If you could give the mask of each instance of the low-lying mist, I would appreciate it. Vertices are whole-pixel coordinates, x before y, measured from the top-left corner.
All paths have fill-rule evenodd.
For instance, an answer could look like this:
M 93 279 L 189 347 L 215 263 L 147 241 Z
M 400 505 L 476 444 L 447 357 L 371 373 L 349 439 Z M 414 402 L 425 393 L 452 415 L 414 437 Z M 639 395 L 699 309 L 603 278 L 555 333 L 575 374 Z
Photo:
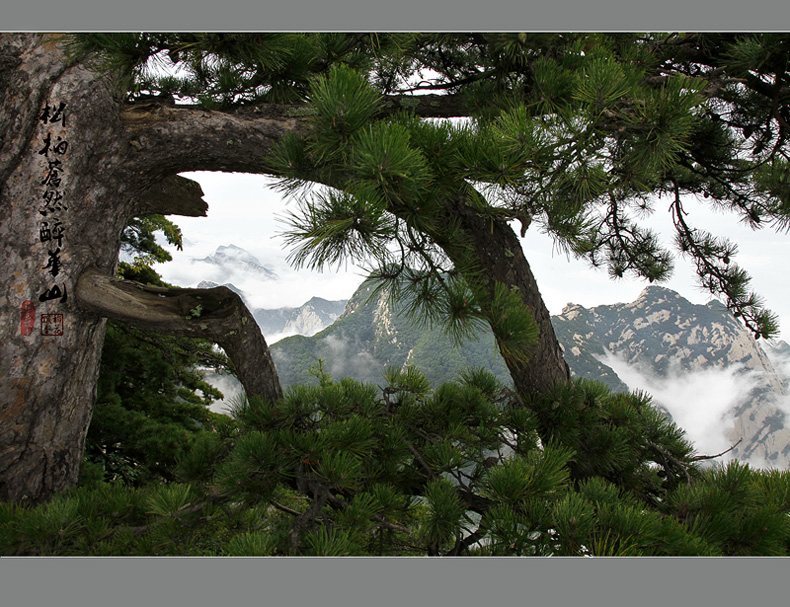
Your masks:
M 754 397 L 754 390 L 768 383 L 762 372 L 748 369 L 741 365 L 732 365 L 725 368 L 702 368 L 694 370 L 683 369 L 678 365 L 672 365 L 665 376 L 660 376 L 645 366 L 630 364 L 617 354 L 608 352 L 599 360 L 614 370 L 630 390 L 640 390 L 652 396 L 654 403 L 669 413 L 675 423 L 684 430 L 700 455 L 717 455 L 733 446 L 732 432 L 735 426 L 735 410 Z M 771 394 L 766 396 L 776 408 L 786 414 L 790 409 L 787 395 Z M 734 459 L 732 453 L 727 453 L 716 461 L 724 462 Z M 756 460 L 749 463 L 759 466 L 762 462 Z

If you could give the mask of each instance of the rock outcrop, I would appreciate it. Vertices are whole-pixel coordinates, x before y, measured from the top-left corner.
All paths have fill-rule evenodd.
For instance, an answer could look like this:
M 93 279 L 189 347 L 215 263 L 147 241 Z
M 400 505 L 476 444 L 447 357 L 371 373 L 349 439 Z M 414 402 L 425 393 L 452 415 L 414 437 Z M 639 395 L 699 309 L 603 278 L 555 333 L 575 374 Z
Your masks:
M 729 369 L 740 376 L 746 389 L 732 408 L 724 413 L 731 421 L 728 437 L 732 444 L 742 441 L 731 453 L 734 457 L 757 465 L 784 468 L 790 464 L 790 428 L 786 428 L 782 403 L 787 397 L 786 379 L 760 344 L 718 301 L 696 306 L 668 288 L 649 286 L 633 303 L 606 305 L 588 309 L 571 303 L 552 321 L 559 339 L 565 348 L 565 357 L 574 375 L 603 380 L 615 390 L 623 390 L 626 384 L 606 362 L 610 354 L 622 361 L 658 378 L 676 378 L 701 369 Z M 779 344 L 773 354 L 778 360 L 787 353 Z M 666 411 L 673 407 L 654 399 Z M 629 385 L 630 390 L 643 387 Z M 694 401 L 683 406 L 694 407 Z

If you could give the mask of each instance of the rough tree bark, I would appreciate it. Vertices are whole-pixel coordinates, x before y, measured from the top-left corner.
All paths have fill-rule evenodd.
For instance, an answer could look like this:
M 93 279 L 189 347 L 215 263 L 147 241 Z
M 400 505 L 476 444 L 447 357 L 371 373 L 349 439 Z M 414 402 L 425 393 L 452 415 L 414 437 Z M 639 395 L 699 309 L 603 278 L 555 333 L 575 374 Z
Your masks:
M 115 272 L 122 230 L 130 217 L 153 212 L 205 215 L 199 186 L 175 175 L 180 170 L 204 168 L 184 162 L 183 141 L 169 141 L 165 135 L 154 150 L 145 150 L 135 136 L 134 120 L 141 112 L 122 112 L 123 104 L 112 94 L 112 82 L 79 64 L 70 64 L 58 39 L 52 35 L 2 34 L 0 40 L 0 256 L 3 274 L 0 297 L 0 499 L 40 501 L 76 483 L 88 424 L 92 413 L 106 317 L 136 319 L 141 326 L 154 309 L 143 296 L 123 302 L 110 298 L 129 289 L 110 280 Z M 198 297 L 193 293 L 158 293 L 153 297 L 190 306 L 183 317 L 161 315 L 157 330 L 179 334 L 201 334 L 188 324 L 207 325 L 207 333 L 225 346 L 249 391 L 276 398 L 281 392 L 266 345 L 245 307 L 231 294 L 212 291 Z M 220 151 L 228 147 L 226 134 L 207 130 L 191 145 Z M 204 317 L 191 313 L 203 300 Z M 200 127 L 192 121 L 192 133 Z
M 76 297 L 83 307 L 101 316 L 129 324 L 141 329 L 166 333 L 177 336 L 209 339 L 221 346 L 233 362 L 238 376 L 247 394 L 278 398 L 282 396 L 281 386 L 267 345 L 254 318 L 238 294 L 223 286 L 208 289 L 160 288 L 114 278 L 96 270 L 88 269 L 79 277 L 75 291 Z
M 449 210 L 459 222 L 461 230 L 466 236 L 466 244 L 471 246 L 477 267 L 484 270 L 478 274 L 484 282 L 483 287 L 492 298 L 496 283 L 501 283 L 511 288 L 516 287 L 538 326 L 538 345 L 530 352 L 529 361 L 515 360 L 502 354 L 516 387 L 523 393 L 527 394 L 548 389 L 558 382 L 567 381 L 570 377 L 570 371 L 552 326 L 550 315 L 541 295 L 536 281 L 516 235 L 512 228 L 502 219 L 481 217 L 468 205 L 461 202 L 452 205 Z M 452 260 L 455 254 L 452 246 L 444 248 Z
M 92 414 L 106 316 L 180 335 L 211 336 L 226 348 L 249 391 L 277 398 L 280 390 L 264 338 L 250 329 L 251 316 L 235 298 L 223 291 L 197 293 L 193 290 L 158 292 L 113 280 L 122 232 L 130 217 L 149 213 L 201 215 L 206 213 L 198 188 L 175 175 L 187 171 L 230 171 L 273 174 L 268 158 L 287 134 L 308 134 L 311 120 L 302 107 L 267 105 L 226 112 L 155 102 L 123 104 L 113 92 L 114 82 L 79 63 L 70 63 L 56 35 L 0 34 L 0 259 L 3 274 L 0 297 L 0 500 L 41 500 L 76 484 L 88 424 Z M 494 238 L 487 223 L 463 204 L 447 210 L 460 216 L 483 270 L 492 278 L 518 287 L 541 327 L 542 346 L 528 365 L 511 368 L 517 388 L 528 393 L 568 374 L 537 287 L 512 229 L 496 222 Z M 439 117 L 461 115 L 458 99 L 426 96 L 408 107 L 419 114 Z M 398 109 L 400 98 L 385 99 L 384 113 Z M 238 340 L 226 335 L 235 327 Z
M 130 194 L 116 190 L 121 179 L 112 166 L 119 157 L 116 133 L 118 128 L 117 103 L 82 67 L 69 65 L 51 37 L 6 34 L 0 40 L 3 138 L 0 160 L 0 252 L 4 277 L 0 294 L 2 341 L 0 348 L 0 500 L 42 499 L 75 483 L 93 403 L 105 320 L 78 312 L 72 289 L 81 271 L 92 262 L 108 274 L 113 273 L 120 232 L 130 209 Z

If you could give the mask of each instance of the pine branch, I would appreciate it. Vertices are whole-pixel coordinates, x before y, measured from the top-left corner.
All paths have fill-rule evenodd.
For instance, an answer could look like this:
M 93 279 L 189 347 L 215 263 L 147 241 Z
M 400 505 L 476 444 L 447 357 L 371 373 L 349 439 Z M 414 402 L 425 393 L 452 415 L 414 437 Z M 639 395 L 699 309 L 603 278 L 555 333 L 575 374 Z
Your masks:
M 683 473 L 689 485 L 693 485 L 693 480 L 688 470 L 687 465 L 682 462 L 664 448 L 650 441 L 647 446 L 662 459 L 664 469 L 668 474 L 669 470 L 669 464 L 672 464 L 676 468 Z
M 746 296 L 743 290 L 749 279 L 746 273 L 736 267 L 730 266 L 730 255 L 734 253 L 734 249 L 716 242 L 711 236 L 703 233 L 698 239 L 697 231 L 689 227 L 685 219 L 686 214 L 680 199 L 679 185 L 674 183 L 674 200 L 672 204 L 672 218 L 679 235 L 678 241 L 682 251 L 691 256 L 695 263 L 697 272 L 704 286 L 714 293 L 725 294 L 727 309 L 734 309 L 735 317 L 741 317 L 747 328 L 752 331 L 756 339 L 760 337 L 768 338 L 776 332 L 776 319 L 771 313 L 763 310 L 756 295 L 752 293 Z M 724 270 L 711 261 L 711 257 L 717 258 L 728 267 Z
M 432 469 L 425 461 L 416 449 L 409 443 L 406 444 L 408 449 L 423 468 L 426 472 L 429 479 L 433 479 L 437 477 L 437 474 Z
M 372 514 L 370 518 L 377 522 L 378 526 L 396 531 L 402 532 L 408 535 L 412 535 L 412 530 L 404 526 L 388 521 L 380 515 L 376 514 Z M 346 510 L 349 506 L 347 502 L 338 496 L 330 495 L 327 501 L 327 503 L 335 508 L 342 510 Z
M 327 488 L 319 483 L 312 482 L 308 482 L 310 489 L 312 489 L 313 497 L 310 507 L 304 512 L 298 515 L 296 520 L 289 534 L 290 547 L 292 555 L 299 555 L 299 539 L 302 532 L 309 526 L 317 520 L 319 512 L 331 497 Z
M 289 514 L 296 516 L 301 516 L 302 513 L 292 509 L 280 504 L 274 500 L 269 500 L 272 505 L 277 509 Z
M 691 457 L 689 461 L 697 461 L 714 459 L 720 457 L 725 454 L 731 451 L 739 445 L 743 440 L 743 438 L 739 438 L 737 442 L 724 451 L 718 454 L 714 455 L 699 455 Z

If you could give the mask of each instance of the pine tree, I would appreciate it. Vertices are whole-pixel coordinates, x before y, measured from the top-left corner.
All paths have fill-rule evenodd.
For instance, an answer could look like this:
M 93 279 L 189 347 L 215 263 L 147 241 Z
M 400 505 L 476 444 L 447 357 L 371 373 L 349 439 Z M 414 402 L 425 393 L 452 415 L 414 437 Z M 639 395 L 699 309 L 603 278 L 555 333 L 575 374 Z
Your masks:
M 785 471 L 757 471 L 738 463 L 704 468 L 680 429 L 658 412 L 645 394 L 612 394 L 603 384 L 576 380 L 527 401 L 503 386 L 486 370 L 472 370 L 432 391 L 422 373 L 412 368 L 388 370 L 381 389 L 346 379 L 334 380 L 319 366 L 314 369 L 319 385 L 291 387 L 280 401 L 240 397 L 230 420 L 201 435 L 178 462 L 177 482 L 130 487 L 99 482 L 59 495 L 45 505 L 0 504 L 0 554 L 99 555 L 207 555 L 560 556 L 787 555 L 790 548 L 790 475 Z
M 431 322 L 442 322 L 460 340 L 475 323 L 489 323 L 522 399 L 568 380 L 568 370 L 535 281 L 511 223 L 548 232 L 567 251 L 608 267 L 615 278 L 631 272 L 653 281 L 667 277 L 672 258 L 637 221 L 661 195 L 669 199 L 680 252 L 692 260 L 704 286 L 722 297 L 758 338 L 776 334 L 776 319 L 748 289 L 748 274 L 734 263 L 736 245 L 700 229 L 691 222 L 695 199 L 735 214 L 756 227 L 787 228 L 787 36 L 779 34 L 224 34 L 107 34 L 68 37 L 5 34 L 0 40 L 4 140 L 0 170 L 0 248 L 9 252 L 7 270 L 19 282 L 3 294 L 1 322 L 0 389 L 4 401 L 0 447 L 15 463 L 0 478 L 0 496 L 40 500 L 74 484 L 90 415 L 105 317 L 139 325 L 157 309 L 169 311 L 158 330 L 223 339 L 243 333 L 249 319 L 226 292 L 199 304 L 194 293 L 130 289 L 112 278 L 122 231 L 130 217 L 162 213 L 204 213 L 193 185 L 176 174 L 190 170 L 242 171 L 275 175 L 287 191 L 311 186 L 293 223 L 295 262 L 322 265 L 353 256 L 374 259 L 377 276 Z M 247 333 L 226 347 L 251 395 L 277 398 L 281 391 L 263 338 Z M 68 212 L 70 247 L 57 285 L 47 284 L 39 257 L 48 253 L 30 234 L 41 227 L 39 212 Z M 57 135 L 69 143 L 62 200 L 91 203 L 54 208 L 54 193 L 39 209 L 14 202 L 40 199 L 42 154 L 66 152 Z M 45 314 L 63 309 L 69 329 L 58 341 L 20 334 L 17 310 L 40 295 Z M 118 303 L 131 297 L 146 314 L 136 315 Z M 16 368 L 49 370 L 22 378 Z M 161 65 L 182 68 L 175 76 L 154 68 Z
M 753 225 L 787 226 L 784 90 L 764 83 L 784 71 L 788 40 L 783 36 L 595 34 L 575 35 L 476 34 L 367 36 L 334 34 L 253 36 L 150 35 L 122 40 L 93 37 L 85 45 L 103 49 L 148 91 L 194 97 L 210 107 L 307 100 L 313 117 L 307 138 L 301 131 L 284 143 L 270 164 L 272 173 L 283 177 L 283 189 L 292 193 L 321 184 L 292 218 L 293 262 L 325 267 L 349 257 L 378 263 L 377 276 L 434 322 L 442 322 L 460 339 L 479 321 L 502 325 L 497 337 L 504 356 L 522 389 L 547 387 L 568 375 L 526 262 L 505 220 L 520 220 L 522 236 L 532 223 L 552 235 L 564 250 L 606 266 L 615 279 L 630 272 L 654 282 L 670 275 L 671 257 L 637 221 L 639 213 L 650 212 L 656 196 L 670 197 L 678 249 L 695 263 L 702 285 L 725 300 L 758 338 L 776 334 L 776 319 L 748 289 L 748 275 L 732 262 L 736 245 L 692 226 L 688 220 L 688 194 L 701 195 L 714 205 L 740 214 Z M 146 61 L 166 51 L 189 75 L 180 79 L 141 77 Z M 510 328 L 491 302 L 515 287 L 524 309 L 507 305 Z M 424 117 L 465 117 L 461 125 L 425 121 Z M 287 86 L 272 66 L 289 65 Z M 437 91 L 443 95 L 411 95 Z

